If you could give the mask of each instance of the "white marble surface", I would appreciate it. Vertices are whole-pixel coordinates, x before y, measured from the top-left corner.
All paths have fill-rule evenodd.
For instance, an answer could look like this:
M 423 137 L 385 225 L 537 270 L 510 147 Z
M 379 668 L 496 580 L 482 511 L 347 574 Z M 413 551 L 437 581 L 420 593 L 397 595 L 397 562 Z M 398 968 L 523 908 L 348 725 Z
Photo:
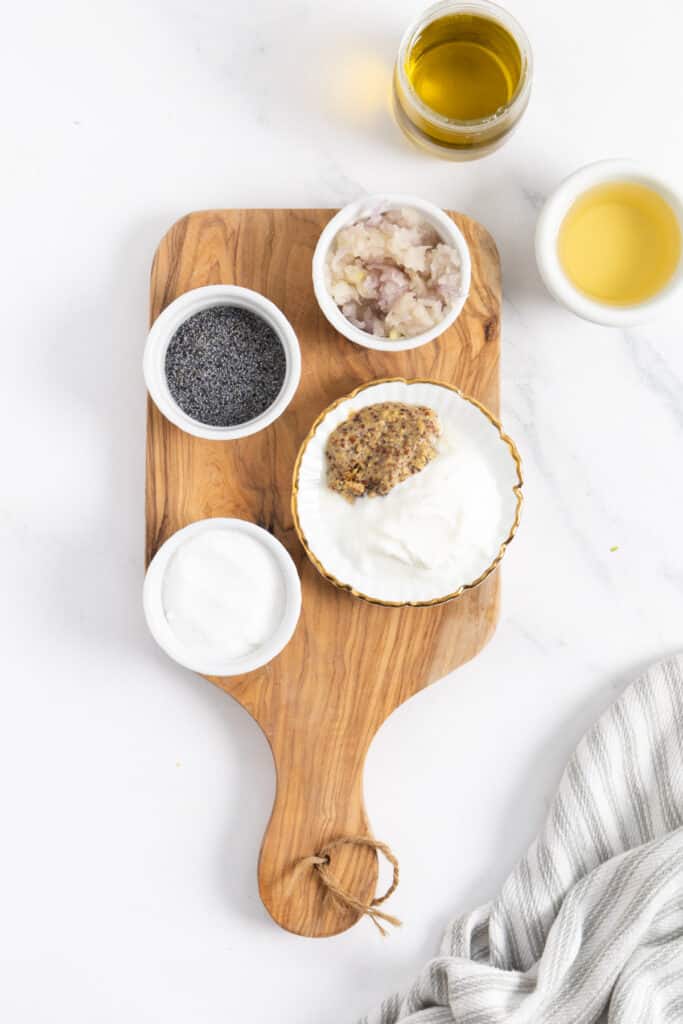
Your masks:
M 683 646 L 683 473 L 683 305 L 649 326 L 625 333 L 587 325 L 556 307 L 543 292 L 532 258 L 532 232 L 540 202 L 557 181 L 581 163 L 614 154 L 640 158 L 683 182 L 683 108 L 679 45 L 683 16 L 672 0 L 575 0 L 570 6 L 523 0 L 509 6 L 526 26 L 536 52 L 535 93 L 520 130 L 502 151 L 479 163 L 452 166 L 411 150 L 391 121 L 385 104 L 390 66 L 403 27 L 421 6 L 409 0 L 221 0 L 35 1 L 13 7 L 2 38 L 3 139 L 2 364 L 3 479 L 1 509 L 3 680 L 0 720 L 0 1016 L 17 1024 L 68 1019 L 70 1024 L 271 1022 L 294 1024 L 349 1021 L 405 981 L 436 948 L 445 918 L 490 897 L 534 834 L 566 757 L 580 734 L 630 676 L 649 660 Z M 374 828 L 401 854 L 402 882 L 392 908 L 406 923 L 384 942 L 366 922 L 332 941 L 299 940 L 273 926 L 258 899 L 254 866 L 274 791 L 268 746 L 246 714 L 224 694 L 167 661 L 148 636 L 141 617 L 144 395 L 140 372 L 150 257 L 165 227 L 192 207 L 337 205 L 367 190 L 407 190 L 467 212 L 486 224 L 499 242 L 504 270 L 503 415 L 524 456 L 527 498 L 522 527 L 504 565 L 504 606 L 498 633 L 480 658 L 401 708 L 384 727 L 370 751 L 365 787 Z

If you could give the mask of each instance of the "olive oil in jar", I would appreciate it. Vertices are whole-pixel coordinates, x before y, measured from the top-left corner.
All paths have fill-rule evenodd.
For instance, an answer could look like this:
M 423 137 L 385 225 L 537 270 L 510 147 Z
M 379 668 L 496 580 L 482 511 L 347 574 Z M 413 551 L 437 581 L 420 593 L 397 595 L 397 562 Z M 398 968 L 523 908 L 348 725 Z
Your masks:
M 425 105 L 445 118 L 461 121 L 470 121 L 490 117 L 510 102 L 520 81 L 522 65 L 521 53 L 512 35 L 501 25 L 487 17 L 462 13 L 456 13 L 439 18 L 426 27 L 418 37 L 407 56 L 406 74 L 416 94 Z
M 429 9 L 406 34 L 400 48 L 394 75 L 394 107 L 399 125 L 412 140 L 434 152 L 455 159 L 467 159 L 485 154 L 498 146 L 517 123 L 528 103 L 531 83 L 531 50 L 522 29 L 507 12 L 488 0 L 470 3 L 442 2 Z

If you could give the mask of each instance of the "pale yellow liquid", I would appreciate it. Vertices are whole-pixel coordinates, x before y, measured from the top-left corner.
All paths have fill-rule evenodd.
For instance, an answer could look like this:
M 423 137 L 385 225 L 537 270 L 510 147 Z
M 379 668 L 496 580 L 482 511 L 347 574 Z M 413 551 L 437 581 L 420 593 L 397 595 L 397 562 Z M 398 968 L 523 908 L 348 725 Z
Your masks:
M 629 306 L 651 299 L 670 281 L 677 267 L 681 253 L 681 233 L 677 217 L 671 207 L 657 192 L 644 185 L 630 182 L 610 182 L 592 188 L 579 197 L 570 209 L 561 226 L 558 239 L 558 253 L 564 272 L 575 287 L 591 298 L 603 303 L 616 306 Z

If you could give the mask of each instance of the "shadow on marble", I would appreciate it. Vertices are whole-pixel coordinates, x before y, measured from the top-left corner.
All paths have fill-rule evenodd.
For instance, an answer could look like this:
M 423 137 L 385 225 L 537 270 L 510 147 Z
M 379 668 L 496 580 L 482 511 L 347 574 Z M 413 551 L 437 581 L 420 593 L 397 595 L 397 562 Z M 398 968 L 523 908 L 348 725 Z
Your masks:
M 85 484 L 93 488 L 92 507 L 83 519 L 75 508 L 73 533 L 61 537 L 44 578 L 43 611 L 53 629 L 77 633 L 80 643 L 95 647 L 104 656 L 123 647 L 148 651 L 150 643 L 142 614 L 141 597 L 144 568 L 145 391 L 142 376 L 142 355 L 147 327 L 149 269 L 156 243 L 175 217 L 170 213 L 167 221 L 155 220 L 129 231 L 112 261 L 109 285 L 105 294 L 85 297 L 84 301 L 55 312 L 55 334 L 60 344 L 46 347 L 44 371 L 65 418 L 79 431 L 86 430 L 99 473 Z
M 555 177 L 551 171 L 534 170 L 524 165 L 511 164 L 493 185 L 488 175 L 482 175 L 482 184 L 471 189 L 468 204 L 468 212 L 486 226 L 495 239 L 501 258 L 504 297 L 519 307 L 528 303 L 534 306 L 549 308 L 556 305 L 542 283 L 536 264 L 534 245 L 534 238 L 537 219 L 546 197 L 554 185 Z M 514 137 L 507 145 L 515 146 Z
M 283 135 L 300 140 L 302 146 L 314 149 L 324 158 L 341 139 L 405 153 L 408 144 L 395 123 L 391 109 L 391 89 L 393 65 L 406 19 L 402 15 L 373 24 L 372 11 L 362 25 L 351 25 L 344 4 L 326 9 L 322 31 L 320 13 L 303 3 L 281 8 L 274 17 L 272 10 L 258 0 L 252 0 L 250 17 L 235 18 L 229 39 L 203 43 L 200 56 L 204 71 L 222 85 L 227 102 L 234 104 L 254 124 L 272 136 Z M 185 32 L 181 20 L 173 28 L 178 34 Z M 188 50 L 193 47 L 192 37 L 186 37 Z

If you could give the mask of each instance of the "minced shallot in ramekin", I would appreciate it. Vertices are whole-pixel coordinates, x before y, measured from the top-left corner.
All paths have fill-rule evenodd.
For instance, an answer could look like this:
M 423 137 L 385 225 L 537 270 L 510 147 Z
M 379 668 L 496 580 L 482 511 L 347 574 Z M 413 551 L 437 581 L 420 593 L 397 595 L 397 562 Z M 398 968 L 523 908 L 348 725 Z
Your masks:
M 444 243 L 435 228 L 414 209 L 400 208 L 377 213 L 341 229 L 335 237 L 327 257 L 327 285 L 334 301 L 350 322 L 367 333 L 393 340 L 417 336 L 441 322 L 456 300 L 462 296 L 462 279 L 460 258 L 456 249 Z

